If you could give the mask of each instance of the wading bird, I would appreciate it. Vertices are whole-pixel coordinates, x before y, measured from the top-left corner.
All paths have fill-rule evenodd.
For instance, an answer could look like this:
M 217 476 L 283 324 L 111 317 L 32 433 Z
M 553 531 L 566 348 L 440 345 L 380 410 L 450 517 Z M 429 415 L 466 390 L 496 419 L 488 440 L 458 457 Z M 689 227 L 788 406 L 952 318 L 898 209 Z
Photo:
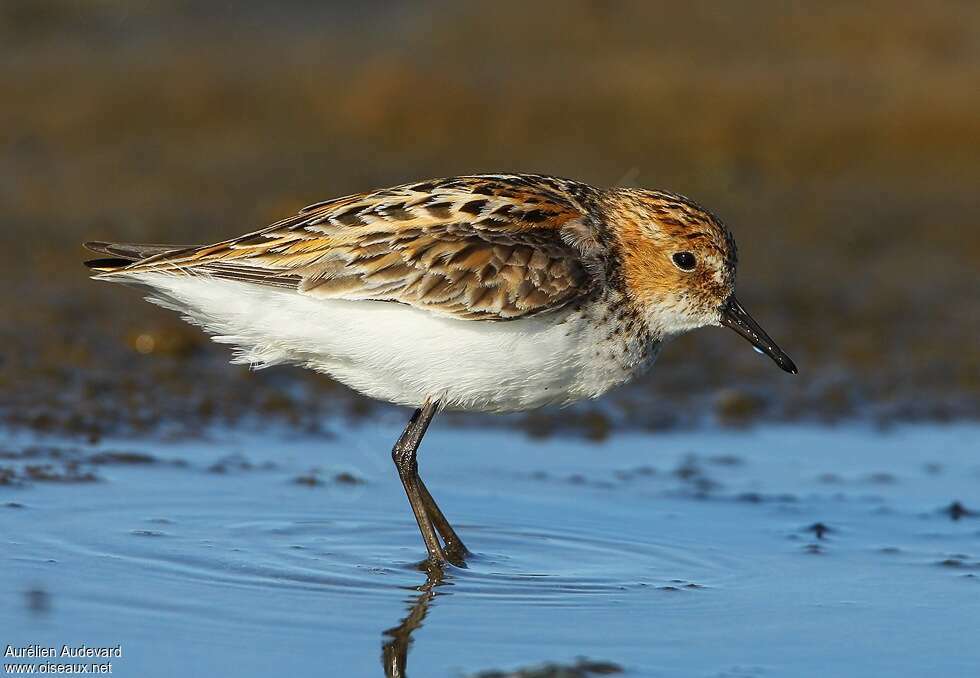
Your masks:
M 688 199 L 673 193 L 623 188 L 603 189 L 551 176 L 499 174 L 429 180 L 320 202 L 264 229 L 211 245 L 188 247 L 90 242 L 85 246 L 108 257 L 87 262 L 97 279 L 136 285 L 149 291 L 148 300 L 177 312 L 235 350 L 233 362 L 259 367 L 289 362 L 321 372 L 372 398 L 417 408 L 391 453 L 433 565 L 462 562 L 468 552 L 420 478 L 415 454 L 430 422 L 440 408 L 493 412 L 519 411 L 596 397 L 649 369 L 667 339 L 702 326 L 723 325 L 735 330 L 787 372 L 797 373 L 794 364 L 742 307 L 734 295 L 737 258 L 734 239 L 720 220 Z

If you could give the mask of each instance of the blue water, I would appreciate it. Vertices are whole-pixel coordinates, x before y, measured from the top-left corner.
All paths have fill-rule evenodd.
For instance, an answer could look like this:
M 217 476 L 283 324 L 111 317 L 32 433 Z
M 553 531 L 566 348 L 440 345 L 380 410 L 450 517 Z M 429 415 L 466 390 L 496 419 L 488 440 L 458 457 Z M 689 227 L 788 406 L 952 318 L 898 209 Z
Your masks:
M 980 509 L 980 426 L 918 426 L 893 429 L 776 427 L 751 430 L 617 435 L 600 444 L 577 440 L 534 440 L 513 432 L 440 428 L 438 420 L 422 447 L 421 466 L 427 484 L 474 554 L 467 569 L 452 569 L 436 584 L 414 566 L 425 553 L 387 453 L 401 422 L 338 431 L 327 439 L 216 430 L 208 441 L 109 440 L 81 451 L 126 450 L 155 455 L 158 463 L 98 466 L 99 482 L 0 486 L 0 520 L 3 527 L 0 578 L 0 645 L 122 645 L 123 656 L 112 660 L 115 676 L 383 676 L 382 649 L 406 655 L 408 676 L 455 676 L 586 658 L 617 663 L 631 676 L 977 676 L 980 672 L 980 520 L 968 514 L 955 521 L 944 509 L 957 499 L 967 508 Z M 6 447 L 15 451 L 30 440 L 9 438 Z M 362 483 L 338 482 L 338 473 L 349 473 Z M 829 528 L 821 539 L 810 528 L 817 522 Z M 309 475 L 321 481 L 313 486 L 293 481 Z

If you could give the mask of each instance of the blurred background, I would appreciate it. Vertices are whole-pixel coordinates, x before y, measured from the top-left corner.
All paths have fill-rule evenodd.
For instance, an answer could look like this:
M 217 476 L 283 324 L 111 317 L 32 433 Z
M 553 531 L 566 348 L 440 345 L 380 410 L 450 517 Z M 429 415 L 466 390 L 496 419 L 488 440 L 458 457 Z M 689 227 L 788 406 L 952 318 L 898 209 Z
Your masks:
M 718 213 L 735 232 L 740 248 L 739 298 L 802 367 L 795 379 L 782 373 L 727 330 L 705 330 L 675 341 L 648 378 L 602 401 L 580 405 L 578 418 L 548 411 L 512 417 L 537 436 L 565 430 L 600 439 L 613 427 L 657 428 L 705 422 L 740 425 L 755 420 L 846 420 L 975 419 L 980 411 L 980 356 L 977 273 L 980 262 L 980 4 L 972 2 L 753 3 L 587 2 L 402 3 L 5 0 L 0 5 L 0 204 L 4 323 L 0 327 L 0 414 L 10 426 L 88 436 L 153 430 L 182 434 L 256 415 L 314 430 L 328 413 L 370 416 L 376 407 L 323 377 L 292 368 L 257 372 L 225 365 L 229 354 L 169 313 L 140 301 L 136 292 L 87 281 L 81 241 L 91 239 L 198 244 L 256 229 L 318 200 L 428 177 L 497 171 L 551 173 L 593 183 L 667 189 L 688 195 Z M 503 421 L 457 416 L 457 423 Z

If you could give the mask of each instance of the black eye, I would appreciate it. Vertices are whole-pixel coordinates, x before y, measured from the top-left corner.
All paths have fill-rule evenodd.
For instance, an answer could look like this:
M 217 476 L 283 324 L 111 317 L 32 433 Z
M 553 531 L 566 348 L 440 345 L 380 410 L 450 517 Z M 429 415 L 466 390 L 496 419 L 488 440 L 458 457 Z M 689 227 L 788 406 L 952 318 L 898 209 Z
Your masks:
M 695 256 L 689 252 L 679 252 L 672 255 L 672 259 L 676 266 L 682 270 L 687 271 L 692 271 L 696 267 L 697 261 Z

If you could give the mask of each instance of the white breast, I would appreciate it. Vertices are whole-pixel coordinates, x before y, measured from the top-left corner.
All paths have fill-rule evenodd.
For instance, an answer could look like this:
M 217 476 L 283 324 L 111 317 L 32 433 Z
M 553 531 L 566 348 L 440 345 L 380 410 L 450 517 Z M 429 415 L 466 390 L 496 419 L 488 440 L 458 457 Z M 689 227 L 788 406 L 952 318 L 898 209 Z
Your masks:
M 655 345 L 640 352 L 582 313 L 571 310 L 506 322 L 469 321 L 443 317 L 399 303 L 315 299 L 289 291 L 205 277 L 152 273 L 135 275 L 130 281 L 152 288 L 151 301 L 183 313 L 185 318 L 214 334 L 215 341 L 236 346 L 234 362 L 260 367 L 283 363 L 297 364 L 326 373 L 367 396 L 403 405 L 417 406 L 428 397 L 438 398 L 448 407 L 471 410 L 515 411 L 598 396 L 649 365 L 656 353 Z

